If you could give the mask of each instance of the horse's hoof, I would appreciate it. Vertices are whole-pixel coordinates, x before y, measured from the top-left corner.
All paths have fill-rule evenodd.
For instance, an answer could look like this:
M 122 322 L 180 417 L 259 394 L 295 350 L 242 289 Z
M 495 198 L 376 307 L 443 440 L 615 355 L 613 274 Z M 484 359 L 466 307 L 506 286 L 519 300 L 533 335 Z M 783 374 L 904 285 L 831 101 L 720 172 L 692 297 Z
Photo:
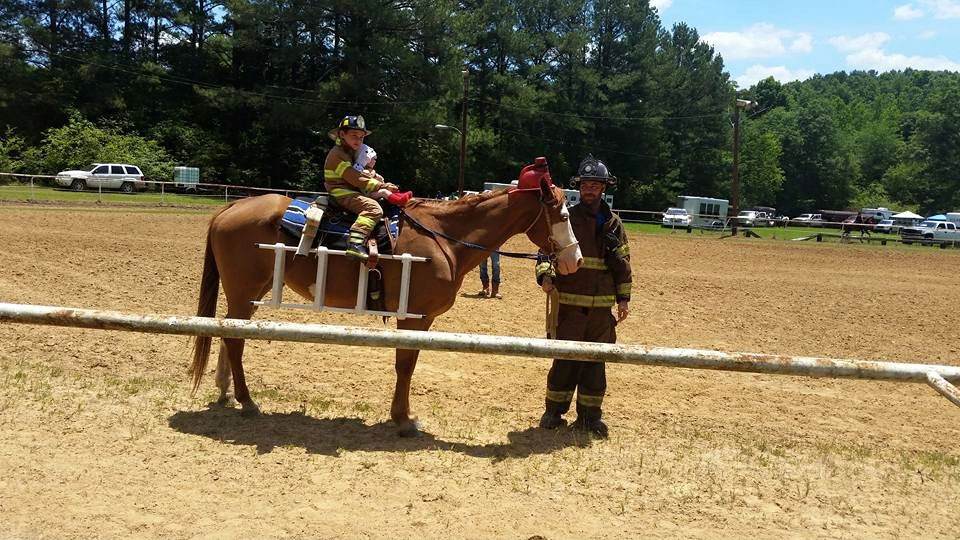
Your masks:
M 226 394 L 220 397 L 215 403 L 215 405 L 220 407 L 227 408 L 234 408 L 238 406 L 238 403 L 232 395 Z
M 398 436 L 405 438 L 411 438 L 418 437 L 421 435 L 419 423 L 415 418 L 398 425 Z
M 242 402 L 240 416 L 249 418 L 252 417 L 257 417 L 261 415 L 261 411 L 257 405 L 251 401 L 247 403 L 243 403 Z

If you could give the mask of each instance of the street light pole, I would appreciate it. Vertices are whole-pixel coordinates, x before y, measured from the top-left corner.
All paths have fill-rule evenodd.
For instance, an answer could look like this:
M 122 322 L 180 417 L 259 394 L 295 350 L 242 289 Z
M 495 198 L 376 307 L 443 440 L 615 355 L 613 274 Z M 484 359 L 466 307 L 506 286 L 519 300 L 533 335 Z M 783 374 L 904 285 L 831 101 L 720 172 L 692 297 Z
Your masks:
M 463 131 L 453 126 L 442 124 L 435 124 L 433 128 L 443 130 L 449 130 L 457 132 L 461 138 L 460 161 L 458 194 L 458 198 L 463 196 L 463 185 L 465 162 L 465 135 Z
M 731 230 L 733 236 L 737 236 L 737 217 L 739 213 L 740 184 L 739 179 L 739 157 L 740 135 L 740 109 L 748 110 L 753 107 L 756 103 L 750 100 L 736 99 L 735 101 L 733 127 L 734 128 L 733 151 L 732 186 L 732 191 L 731 198 L 733 219 Z
M 465 162 L 466 150 L 467 124 L 467 101 L 469 84 L 468 75 L 468 70 L 464 69 L 462 72 L 463 80 L 463 91 L 462 118 L 460 134 L 461 136 L 459 177 L 459 189 L 458 198 L 462 198 L 464 189 Z
M 462 72 L 463 78 L 463 98 L 461 124 L 461 128 L 459 129 L 453 126 L 442 124 L 433 125 L 436 129 L 456 131 L 460 136 L 460 155 L 459 170 L 458 193 L 458 198 L 463 197 L 464 187 L 465 164 L 466 150 L 467 126 L 467 116 L 468 78 L 468 72 L 465 68 Z

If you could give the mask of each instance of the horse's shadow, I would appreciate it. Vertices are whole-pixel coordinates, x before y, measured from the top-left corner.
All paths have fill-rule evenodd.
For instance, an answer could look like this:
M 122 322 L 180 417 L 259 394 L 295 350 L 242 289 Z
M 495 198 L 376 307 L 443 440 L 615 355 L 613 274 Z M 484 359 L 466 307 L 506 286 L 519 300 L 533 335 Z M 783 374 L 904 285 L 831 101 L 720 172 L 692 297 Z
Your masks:
M 418 437 L 400 438 L 392 421 L 369 425 L 357 418 L 314 418 L 301 412 L 279 413 L 265 413 L 261 416 L 252 418 L 241 417 L 237 410 L 211 407 L 200 411 L 183 411 L 173 414 L 168 421 L 170 427 L 180 432 L 207 437 L 229 444 L 255 446 L 259 454 L 269 453 L 276 447 L 302 447 L 306 452 L 335 456 L 345 451 L 368 451 L 401 452 L 426 449 L 454 451 L 471 456 L 498 460 L 550 453 L 571 446 L 587 446 L 591 443 L 588 435 L 566 429 L 550 431 L 534 428 L 508 433 L 509 443 L 472 444 L 444 441 L 423 430 Z

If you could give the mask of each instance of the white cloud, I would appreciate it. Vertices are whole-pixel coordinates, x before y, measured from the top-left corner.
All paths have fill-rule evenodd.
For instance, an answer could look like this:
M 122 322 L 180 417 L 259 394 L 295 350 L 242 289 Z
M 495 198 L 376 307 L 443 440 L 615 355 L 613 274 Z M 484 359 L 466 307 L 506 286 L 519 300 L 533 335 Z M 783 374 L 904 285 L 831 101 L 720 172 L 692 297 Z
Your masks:
M 924 12 L 914 7 L 913 4 L 904 4 L 894 8 L 893 17 L 897 20 L 910 20 L 920 18 L 924 16 Z
M 960 0 L 921 0 L 923 4 L 927 6 L 933 13 L 936 18 L 941 19 L 960 18 Z
M 945 19 L 960 18 L 960 0 L 917 0 L 920 5 L 923 9 L 918 8 L 911 4 L 900 5 L 895 8 L 893 13 L 894 19 L 901 20 L 910 20 L 920 18 L 924 16 L 930 11 L 936 19 Z
M 930 30 L 929 31 L 925 31 L 921 33 L 917 36 L 919 39 L 926 40 L 932 39 L 938 35 L 936 31 Z
M 707 34 L 702 37 L 703 41 L 710 43 L 718 51 L 722 54 L 725 60 L 733 60 L 751 58 L 762 58 L 778 56 L 788 53 L 807 53 L 813 51 L 811 34 L 784 29 L 779 29 L 768 23 L 757 23 L 742 32 L 715 32 Z
M 771 76 L 778 81 L 782 83 L 799 80 L 804 80 L 814 75 L 816 71 L 808 69 L 791 69 L 784 66 L 766 66 L 757 64 L 748 67 L 744 73 L 736 78 L 738 83 L 741 88 L 746 88 L 755 84 L 761 80 Z
M 960 72 L 960 63 L 949 59 L 943 56 L 934 57 L 912 56 L 888 53 L 880 49 L 871 48 L 862 50 L 846 56 L 847 65 L 855 69 L 874 70 L 881 71 L 898 70 L 909 68 L 924 70 L 944 70 Z
M 878 48 L 891 38 L 888 34 L 881 32 L 874 32 L 855 36 L 846 36 L 844 35 L 832 37 L 827 40 L 830 44 L 834 45 L 839 51 L 846 52 L 858 51 L 865 49 L 874 49 Z
M 672 5 L 673 0 L 650 0 L 650 6 L 656 8 L 659 13 L 662 13 Z

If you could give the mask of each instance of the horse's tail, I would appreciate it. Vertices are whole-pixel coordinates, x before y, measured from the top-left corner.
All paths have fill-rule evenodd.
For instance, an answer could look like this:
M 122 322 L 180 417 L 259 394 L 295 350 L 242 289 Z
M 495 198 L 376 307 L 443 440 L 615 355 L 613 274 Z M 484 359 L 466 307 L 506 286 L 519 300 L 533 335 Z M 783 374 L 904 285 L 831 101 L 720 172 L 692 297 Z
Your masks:
M 215 317 L 219 291 L 220 276 L 212 248 L 211 241 L 214 219 L 233 204 L 231 204 L 220 211 L 212 218 L 208 227 L 204 261 L 198 302 L 197 317 Z M 196 393 L 207 365 L 212 338 L 208 336 L 197 336 L 194 342 L 192 363 L 190 369 L 193 384 L 192 393 Z

